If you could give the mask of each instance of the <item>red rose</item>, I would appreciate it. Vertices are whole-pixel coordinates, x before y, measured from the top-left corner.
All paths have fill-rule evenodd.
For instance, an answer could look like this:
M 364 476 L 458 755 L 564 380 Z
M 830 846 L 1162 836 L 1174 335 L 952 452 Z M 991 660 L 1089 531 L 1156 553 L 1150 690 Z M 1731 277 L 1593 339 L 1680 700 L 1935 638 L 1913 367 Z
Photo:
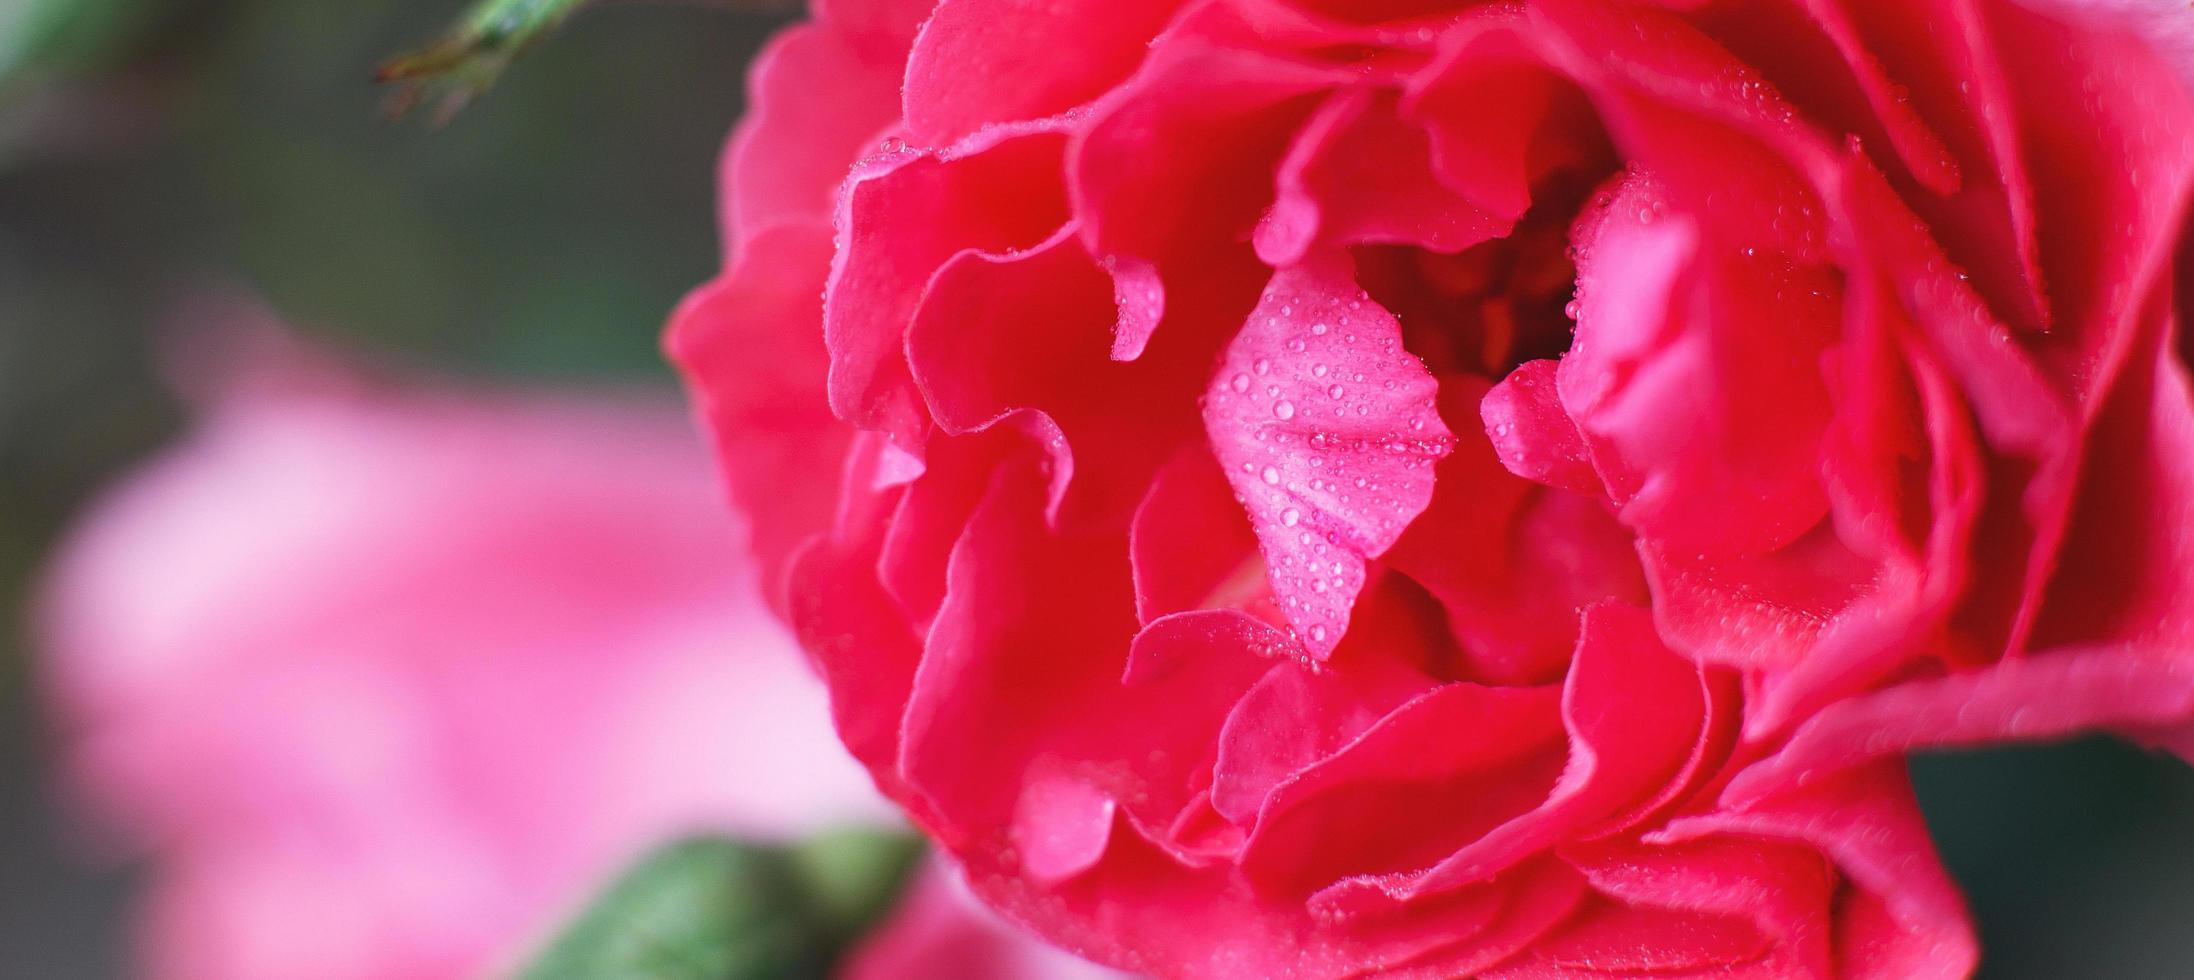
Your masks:
M 838 2 L 780 40 L 754 71 L 755 113 L 734 139 L 725 177 L 731 267 L 682 309 L 669 342 L 711 420 L 767 561 L 786 563 L 779 599 L 830 682 L 841 736 L 994 905 L 1066 945 L 1120 965 L 1179 976 L 1963 975 L 1976 955 L 1957 895 L 1934 858 L 1896 753 L 1911 747 L 2108 728 L 2180 743 L 2194 705 L 2194 426 L 2170 274 L 2194 157 L 2194 108 L 2138 9 L 1961 2 L 1250 0 L 1168 3 Z

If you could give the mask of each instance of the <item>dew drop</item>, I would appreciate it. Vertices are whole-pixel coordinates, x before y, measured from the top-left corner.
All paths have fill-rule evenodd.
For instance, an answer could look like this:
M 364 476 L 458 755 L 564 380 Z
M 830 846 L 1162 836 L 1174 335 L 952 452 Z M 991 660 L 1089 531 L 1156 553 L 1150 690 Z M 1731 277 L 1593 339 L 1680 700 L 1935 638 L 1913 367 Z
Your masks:
M 1230 381 L 1230 386 L 1236 393 L 1244 393 L 1248 390 L 1250 383 L 1248 376 L 1243 373 L 1236 373 Z
M 1267 466 L 1262 470 L 1261 477 L 1263 481 L 1269 485 L 1278 485 L 1280 478 L 1279 473 L 1275 467 Z
M 1294 417 L 1296 409 L 1291 401 L 1282 400 L 1274 405 L 1273 414 L 1280 420 L 1288 420 Z

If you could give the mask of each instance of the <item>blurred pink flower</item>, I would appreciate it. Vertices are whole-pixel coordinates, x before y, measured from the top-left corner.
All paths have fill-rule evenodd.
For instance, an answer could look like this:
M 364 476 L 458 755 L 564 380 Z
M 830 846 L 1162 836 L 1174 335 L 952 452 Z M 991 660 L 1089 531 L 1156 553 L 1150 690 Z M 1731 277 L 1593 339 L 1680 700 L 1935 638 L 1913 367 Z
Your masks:
M 153 859 L 143 938 L 147 973 L 171 980 L 426 980 L 472 976 L 514 961 L 638 853 L 672 835 L 703 830 L 776 840 L 844 822 L 892 819 L 830 732 L 824 694 L 791 641 L 760 606 L 699 443 L 671 403 L 635 396 L 464 392 L 376 383 L 291 350 L 199 387 L 204 412 L 184 441 L 99 502 L 61 551 L 43 603 L 46 671 L 74 788 L 105 830 Z M 925 911 L 950 936 L 979 928 L 964 905 Z

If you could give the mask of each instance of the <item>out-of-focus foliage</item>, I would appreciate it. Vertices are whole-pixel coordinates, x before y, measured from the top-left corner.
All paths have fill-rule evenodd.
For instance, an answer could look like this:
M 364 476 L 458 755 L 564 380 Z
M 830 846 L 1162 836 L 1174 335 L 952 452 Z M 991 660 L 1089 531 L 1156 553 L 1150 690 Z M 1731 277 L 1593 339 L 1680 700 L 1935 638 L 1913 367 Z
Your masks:
M 788 848 L 754 846 L 721 839 L 699 838 L 672 843 L 642 859 L 606 890 L 521 973 L 521 980 L 796 980 L 826 977 L 843 948 L 887 909 L 919 850 L 910 837 L 872 832 L 848 831 L 822 836 Z
M 0 646 L 0 977 L 106 978 L 124 975 L 123 882 L 84 872 L 43 776 L 41 721 L 23 673 L 20 595 L 60 526 L 97 487 L 176 432 L 184 410 L 160 379 L 160 349 L 184 340 L 193 310 L 256 304 L 315 339 L 380 357 L 474 376 L 672 382 L 657 353 L 659 327 L 674 302 L 718 264 L 713 183 L 719 147 L 740 109 L 744 68 L 764 38 L 790 17 L 717 4 L 612 4 L 582 13 L 446 128 L 389 122 L 374 72 L 390 55 L 428 42 L 464 10 L 465 0 L 0 0 L 0 279 Z
M 161 7 L 155 0 L 0 0 L 0 86 L 23 83 L 23 75 L 36 72 L 67 73 L 94 69 L 146 30 Z

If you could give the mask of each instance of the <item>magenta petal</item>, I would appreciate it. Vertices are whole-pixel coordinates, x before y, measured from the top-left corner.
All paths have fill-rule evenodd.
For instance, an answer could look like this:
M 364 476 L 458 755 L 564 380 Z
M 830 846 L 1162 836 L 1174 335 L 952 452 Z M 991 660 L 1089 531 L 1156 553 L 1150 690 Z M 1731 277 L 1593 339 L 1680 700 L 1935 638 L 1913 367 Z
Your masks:
M 830 350 L 830 402 L 839 417 L 857 426 L 889 432 L 902 446 L 917 446 L 928 418 L 909 378 L 905 352 L 907 326 L 933 274 L 951 257 L 967 249 L 1001 253 L 1038 244 L 1058 229 L 1066 214 L 1057 175 L 1065 139 L 1053 126 L 1034 124 L 1017 130 L 992 130 L 967 143 L 935 154 L 906 152 L 874 159 L 858 167 L 844 189 L 837 220 L 840 239 L 824 301 L 824 334 Z
M 1166 301 L 1162 277 L 1153 264 L 1134 258 L 1117 258 L 1109 264 L 1118 317 L 1111 354 L 1115 360 L 1131 361 L 1140 357 L 1165 313 Z
M 1069 177 L 1077 216 L 1093 254 L 1159 261 L 1171 253 L 1248 231 L 1269 199 L 1269 183 L 1240 180 L 1242 172 L 1271 171 L 1319 92 L 1357 79 L 1354 73 L 1217 44 L 1198 35 L 1201 21 L 1192 19 L 1163 35 L 1140 72 L 1097 104 L 1071 157 Z M 1153 144 L 1170 147 L 1162 156 L 1147 152 Z
M 1518 975 L 1510 972 L 1521 967 L 1525 978 L 1534 975 L 1527 971 L 1545 963 L 1527 955 L 1531 945 L 1559 926 L 1590 898 L 1582 878 L 1559 862 L 1545 861 L 1527 869 L 1520 869 L 1515 881 L 1505 892 L 1499 917 L 1481 930 L 1396 974 L 1406 980 L 1448 980 L 1455 977 L 1505 978 Z
M 1479 408 L 1493 446 L 1503 465 L 1512 473 L 1537 482 L 1594 497 L 1604 492 L 1580 433 L 1560 403 L 1556 382 L 1557 361 L 1543 358 L 1521 364 L 1487 393 Z
M 2095 413 L 2087 447 L 2089 459 L 2070 507 L 2067 536 L 2035 635 L 2038 646 L 2129 644 L 2128 654 L 2184 658 L 2194 646 L 2194 582 L 2194 392 L 2186 366 L 2168 344 L 2186 344 L 2184 314 L 2175 320 L 2165 305 L 2161 282 L 2151 286 L 2151 307 L 2140 317 L 2132 362 Z
M 737 130 L 723 159 L 723 221 L 727 250 L 736 255 L 754 235 L 775 224 L 795 220 L 828 224 L 838 187 L 860 155 L 894 120 L 900 63 L 894 54 L 866 51 L 826 23 L 796 27 L 775 39 L 751 66 L 747 88 L 753 109 Z M 834 97 L 819 104 L 807 97 L 817 85 L 830 85 Z
M 909 134 L 921 142 L 937 145 L 953 142 L 990 124 L 1031 119 L 1063 111 L 1096 97 L 1127 75 L 1148 50 L 1149 42 L 1179 5 L 1178 0 L 1134 0 L 1096 4 L 1057 3 L 1034 0 L 943 0 L 922 29 L 909 56 L 903 97 Z
M 951 552 L 946 592 L 906 698 L 898 767 L 921 800 L 935 807 L 929 830 L 950 841 L 1010 825 L 1030 770 L 1057 744 L 1059 726 L 1083 713 L 1088 696 L 1116 685 L 1136 623 L 1124 578 L 1095 571 L 1113 559 L 1115 543 L 1106 537 L 1056 535 L 1047 529 L 1043 516 L 1043 484 L 1030 463 L 1002 467 Z M 869 711 L 887 710 L 887 702 L 871 702 Z
M 832 693 L 831 708 L 838 736 L 852 754 L 868 768 L 881 790 L 898 797 L 904 785 L 896 770 L 901 739 L 899 708 L 907 702 L 920 653 L 919 637 L 910 630 L 892 598 L 879 587 L 872 574 L 876 541 L 842 542 L 817 537 L 793 557 L 788 574 L 790 605 L 787 617 Z
M 1381 658 L 1358 665 L 1346 665 L 1314 674 L 1298 664 L 1275 665 L 1239 698 L 1218 737 L 1219 748 L 1213 776 L 1212 805 L 1219 814 L 1241 826 L 1253 826 L 1273 790 L 1339 751 L 1400 706 L 1437 685 L 1429 676 Z
M 829 526 L 833 499 L 848 433 L 832 419 L 822 398 L 828 357 L 820 341 L 820 305 L 815 291 L 827 274 L 830 246 L 827 228 L 819 223 L 781 225 L 757 231 L 721 277 L 691 294 L 674 314 L 665 339 L 667 352 L 686 380 L 735 498 L 753 518 L 750 545 L 762 569 L 766 594 L 781 608 L 785 562 L 803 539 Z
M 1150 623 L 1135 638 L 1118 692 L 1101 717 L 1084 720 L 1099 749 L 1090 756 L 1098 761 L 1127 753 L 1133 745 L 1161 744 L 1183 748 L 1142 768 L 1138 774 L 1148 781 L 1132 789 L 1132 810 L 1146 818 L 1171 820 L 1187 805 L 1192 781 L 1211 773 L 1223 748 L 1223 729 L 1242 700 L 1296 648 L 1283 631 L 1251 616 L 1231 610 L 1201 610 L 1164 616 Z
M 1429 138 L 1418 124 L 1401 118 L 1396 93 L 1359 89 L 1334 95 L 1307 123 L 1278 171 L 1275 201 L 1253 238 L 1259 258 L 1276 268 L 1295 264 L 1316 246 L 1350 246 L 1369 243 L 1411 244 L 1441 252 L 1455 252 L 1505 233 L 1514 221 L 1492 215 L 1440 183 L 1432 169 Z
M 1542 683 L 1561 679 L 1574 650 L 1581 609 L 1608 598 L 1644 605 L 1647 596 L 1633 536 L 1620 526 L 1604 501 L 1530 483 L 1503 468 L 1482 425 L 1472 425 L 1482 406 L 1482 381 L 1456 375 L 1442 384 L 1442 412 L 1458 435 L 1457 448 L 1438 464 L 1433 502 L 1381 561 L 1424 587 L 1446 608 L 1448 628 L 1459 645 L 1466 679 L 1498 684 Z
M 1845 975 L 1874 978 L 1952 978 L 1969 976 L 1978 952 L 1959 892 L 1939 863 L 1901 761 L 1880 760 L 1871 765 L 1838 773 L 1813 773 L 1805 781 L 1785 780 L 1773 795 L 1730 809 L 1673 821 L 1666 830 L 1648 837 L 1649 842 L 1678 842 L 1720 835 L 1739 835 L 1809 843 L 1836 864 L 1850 886 L 1845 895 L 1861 894 L 1884 915 L 1866 920 L 1863 936 L 1838 936 L 1839 958 L 1863 957 L 1865 967 L 1846 962 Z
M 1216 462 L 1203 446 L 1189 446 L 1158 471 L 1134 516 L 1130 531 L 1130 553 L 1139 614 L 1145 624 L 1169 613 L 1234 605 L 1266 591 L 1261 564 L 1255 560 L 1257 541 Z
M 1067 183 L 1084 242 L 1118 281 L 1123 323 L 1114 356 L 1124 360 L 1137 358 L 1168 304 L 1167 293 L 1196 288 L 1188 278 L 1241 246 L 1270 202 L 1270 176 L 1244 179 L 1245 174 L 1271 175 L 1293 135 L 1323 89 L 1356 81 L 1356 74 L 1215 43 L 1204 35 L 1220 30 L 1210 22 L 1227 20 L 1222 6 L 1213 5 L 1183 19 L 1155 42 L 1150 56 L 1135 76 L 1103 97 L 1090 112 L 1069 157 Z M 1170 148 L 1163 155 L 1148 152 L 1153 144 Z
M 2094 728 L 2115 726 L 2148 727 L 2168 725 L 2194 716 L 2194 666 L 2166 659 L 2131 656 L 2107 649 L 2053 651 L 2006 660 L 1979 671 L 1910 682 L 1833 703 L 1799 726 L 1779 753 L 1747 770 L 1730 785 L 1726 798 L 1739 802 L 1770 793 L 1797 776 L 1853 766 L 1881 755 L 1928 747 L 1969 746 L 2007 739 L 2030 740 L 2057 738 Z
M 1212 335 L 1205 351 L 1184 351 L 1181 346 L 1200 339 L 1196 332 L 1182 331 L 1163 339 L 1160 355 L 1124 363 L 1108 356 L 1115 314 L 1110 284 L 1068 225 L 1036 247 L 1004 255 L 963 250 L 936 271 L 907 331 L 906 350 L 916 383 L 941 430 L 959 436 L 1007 423 L 1030 434 L 1052 459 L 1052 482 L 1063 490 L 1050 504 L 1057 521 L 1118 527 L 1138 506 L 1154 474 L 1180 445 L 1202 434 L 1191 407 L 1218 339 Z
M 1419 359 L 1402 348 L 1398 322 L 1354 284 L 1345 259 L 1333 258 L 1279 272 L 1226 352 L 1206 396 L 1203 413 L 1218 458 L 1256 527 L 1276 599 L 1313 656 L 1324 658 L 1339 642 L 1364 579 L 1364 562 L 1389 548 L 1432 498 L 1434 464 L 1452 449 L 1453 439 L 1436 412 L 1437 384 Z
M 1085 872 L 1103 857 L 1114 833 L 1115 813 L 1124 814 L 1143 835 L 1165 834 L 1198 799 L 1199 776 L 1210 773 L 1212 746 L 1231 707 L 1251 683 L 1294 646 L 1280 630 L 1238 612 L 1207 610 L 1162 617 L 1137 633 L 1118 687 L 1096 686 L 1084 691 L 1088 699 L 1022 731 L 1020 738 L 1042 746 L 1019 796 L 1009 833 L 1029 874 L 1052 884 Z M 1129 772 L 1113 763 L 1152 744 L 1178 747 Z
M 1531 206 L 1535 182 L 1554 170 L 1598 170 L 1607 166 L 1606 139 L 1593 110 L 1575 84 L 1549 68 L 1526 9 L 1501 3 L 1480 5 L 1440 36 L 1437 59 L 1411 79 L 1400 109 L 1404 117 L 1425 129 L 1432 162 L 1440 181 L 1497 218 L 1516 220 Z
M 918 28 L 936 5 L 936 0 L 814 0 L 812 10 L 816 19 L 830 24 L 862 49 L 898 53 L 901 58 L 914 39 Z
M 1395 900 L 1408 900 L 1487 878 L 1649 798 L 1686 768 L 1705 717 L 1705 700 L 1697 668 L 1665 650 L 1654 635 L 1648 613 L 1632 607 L 1606 603 L 1586 611 L 1573 667 L 1562 692 L 1561 717 L 1569 736 L 1569 757 L 1561 776 L 1541 806 L 1490 831 L 1427 870 L 1347 881 L 1321 897 L 1338 903 L 1374 889 Z
M 1625 522 L 1644 536 L 1688 552 L 1720 556 L 1769 551 L 1798 537 L 1826 514 L 1827 500 L 1819 485 L 1819 447 L 1831 410 L 1818 362 L 1838 323 L 1833 276 L 1709 237 L 1712 214 L 1669 213 L 1672 203 L 1654 178 L 1632 175 L 1579 225 L 1576 341 L 1557 372 L 1562 403 L 1592 446 L 1593 460 L 1617 495 Z
M 1049 886 L 1077 875 L 1101 859 L 1109 842 L 1117 808 L 1115 801 L 1091 784 L 1063 772 L 1032 772 L 1022 789 L 1009 831 L 1025 871 L 1036 882 Z
M 1561 758 L 1561 734 L 1550 688 L 1496 688 L 1456 682 L 1428 690 L 1397 707 L 1334 754 L 1275 786 L 1240 857 L 1242 872 L 1269 887 L 1293 889 L 1321 885 L 1353 872 L 1397 872 L 1429 865 L 1454 848 L 1531 809 L 1546 796 Z M 1375 908 L 1363 890 L 1337 886 L 1312 895 L 1313 912 L 1338 918 Z
M 1840 882 L 1813 848 L 1730 835 L 1677 844 L 1649 845 L 1612 841 L 1578 845 L 1562 852 L 1611 903 L 1597 915 L 1580 916 L 1587 922 L 1548 943 L 1550 957 L 1578 965 L 1669 971 L 1731 966 L 1764 958 L 1763 976 L 1830 977 L 1832 896 Z

